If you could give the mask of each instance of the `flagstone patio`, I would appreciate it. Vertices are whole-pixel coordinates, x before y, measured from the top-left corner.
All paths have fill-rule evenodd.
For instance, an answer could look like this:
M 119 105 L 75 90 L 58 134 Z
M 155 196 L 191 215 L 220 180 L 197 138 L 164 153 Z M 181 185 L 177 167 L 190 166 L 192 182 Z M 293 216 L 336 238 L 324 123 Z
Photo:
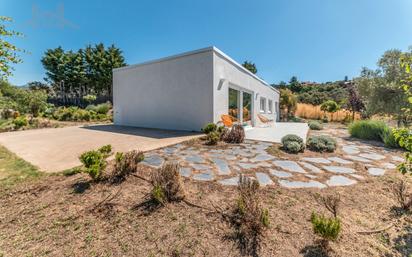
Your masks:
M 273 143 L 260 141 L 248 140 L 239 145 L 215 146 L 208 146 L 201 144 L 192 145 L 179 144 L 147 152 L 143 164 L 153 167 L 160 167 L 166 160 L 179 162 L 181 166 L 181 175 L 195 181 L 207 181 L 227 186 L 237 186 L 240 174 L 254 178 L 263 186 L 273 186 L 277 184 L 287 188 L 322 188 L 340 186 L 350 186 L 366 179 L 384 175 L 390 172 L 395 172 L 396 166 L 402 159 L 399 152 L 379 146 L 371 145 L 350 139 L 345 130 L 331 129 L 327 129 L 310 133 L 314 134 L 327 134 L 337 138 L 338 148 L 334 153 L 312 153 L 307 150 L 305 154 L 295 155 L 283 154 L 277 158 L 266 151 Z M 314 155 L 307 156 L 307 152 Z

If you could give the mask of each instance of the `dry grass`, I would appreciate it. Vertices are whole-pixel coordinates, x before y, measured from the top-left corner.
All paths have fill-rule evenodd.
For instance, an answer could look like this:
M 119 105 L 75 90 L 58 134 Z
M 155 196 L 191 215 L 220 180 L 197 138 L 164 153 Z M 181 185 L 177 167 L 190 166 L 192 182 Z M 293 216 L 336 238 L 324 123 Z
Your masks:
M 400 181 L 394 184 L 393 187 L 393 192 L 396 199 L 400 206 L 403 210 L 408 211 L 412 206 L 412 193 L 408 193 L 408 189 L 407 184 L 404 180 L 400 180 Z
M 47 176 L 42 179 L 18 185 L 11 190 L 1 193 L 5 189 L 0 187 L 0 256 L 176 256 L 176 252 L 183 256 L 241 256 L 237 243 L 232 240 L 227 240 L 227 236 L 233 234 L 233 228 L 227 222 L 223 222 L 220 215 L 189 206 L 183 202 L 168 205 L 146 215 L 142 209 L 135 208 L 137 204 L 145 200 L 147 192 L 152 188 L 151 183 L 130 175 L 120 186 L 107 183 L 93 184 L 82 193 L 74 193 L 73 187 L 83 181 L 88 181 L 86 174 L 76 174 L 70 177 L 60 176 Z M 391 210 L 396 203 L 391 188 L 395 179 L 404 178 L 400 173 L 391 172 L 384 177 L 368 179 L 353 186 L 321 190 L 315 189 L 287 189 L 277 186 L 260 188 L 260 197 L 263 206 L 268 207 L 270 223 L 261 242 L 260 256 L 319 256 L 319 250 L 313 240 L 313 231 L 309 220 L 313 211 L 324 207 L 315 198 L 315 194 L 339 192 L 341 196 L 340 216 L 342 217 L 342 234 L 337 242 L 330 242 L 337 256 L 353 257 L 366 256 L 392 256 L 397 257 L 408 256 L 412 251 L 412 235 L 410 231 L 412 216 L 405 214 L 399 216 Z M 220 186 L 216 183 L 207 183 L 195 182 L 185 179 L 185 188 L 189 201 L 207 207 L 218 206 L 227 211 L 232 210 L 233 203 L 238 197 L 236 188 Z M 118 196 L 96 212 L 89 211 L 109 195 L 115 195 L 119 187 L 123 188 Z M 361 235 L 356 231 L 367 231 L 387 227 L 390 223 L 395 226 L 380 233 Z M 138 173 L 147 178 L 156 170 L 142 165 Z M 412 184 L 412 178 L 407 177 L 407 182 Z
M 123 153 L 116 153 L 115 162 L 113 169 L 113 172 L 111 178 L 113 182 L 118 182 L 122 181 L 129 175 L 137 171 L 137 164 L 144 160 L 144 156 L 143 152 L 134 150 L 129 152 Z
M 238 242 L 238 246 L 242 254 L 257 256 L 261 246 L 260 244 L 263 237 L 264 229 L 269 226 L 269 215 L 267 209 L 263 209 L 259 191 L 259 184 L 257 181 L 241 175 L 238 186 L 239 195 L 236 204 L 233 217 L 232 222 L 236 229 L 234 239 Z
M 178 163 L 170 162 L 166 162 L 163 166 L 152 173 L 151 178 L 151 182 L 153 186 L 151 193 L 152 199 L 156 201 L 160 204 L 164 205 L 168 202 L 179 201 L 185 199 L 185 193 L 183 183 L 179 171 L 180 167 Z
M 320 110 L 320 106 L 316 106 L 308 104 L 298 103 L 296 112 L 295 113 L 296 116 L 306 119 L 312 119 L 319 120 L 323 118 L 325 114 L 324 112 Z M 337 122 L 344 121 L 346 117 L 352 117 L 352 113 L 349 111 L 345 110 L 341 110 L 337 112 L 332 114 L 333 113 L 326 113 L 327 117 L 328 117 L 329 121 L 335 121 Z M 355 116 L 355 120 L 361 119 L 360 118 L 360 114 L 356 112 Z

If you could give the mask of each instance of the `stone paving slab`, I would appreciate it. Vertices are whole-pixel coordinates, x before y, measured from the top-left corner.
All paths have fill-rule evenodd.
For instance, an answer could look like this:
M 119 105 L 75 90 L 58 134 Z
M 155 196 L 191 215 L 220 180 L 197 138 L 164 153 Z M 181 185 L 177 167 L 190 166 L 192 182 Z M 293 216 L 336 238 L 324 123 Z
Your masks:
M 269 187 L 280 186 L 288 188 L 316 188 L 321 189 L 326 187 L 351 186 L 368 177 L 381 176 L 388 171 L 397 168 L 393 162 L 398 162 L 401 158 L 384 148 L 373 147 L 356 142 L 347 141 L 343 138 L 338 138 L 342 145 L 338 145 L 339 149 L 336 155 L 341 151 L 346 155 L 342 157 L 329 153 L 325 153 L 321 156 L 301 157 L 295 155 L 293 159 L 275 157 L 267 153 L 266 149 L 273 144 L 259 141 L 248 140 L 238 145 L 229 145 L 222 149 L 215 149 L 210 146 L 201 145 L 189 146 L 182 144 L 152 151 L 147 154 L 148 158 L 142 163 L 156 167 L 160 166 L 166 159 L 177 161 L 183 165 L 180 172 L 184 177 L 204 183 L 218 183 L 224 186 L 237 186 L 240 174 L 256 179 L 261 185 Z M 367 167 L 367 171 L 359 169 L 359 165 Z M 334 133 L 339 137 L 339 133 Z

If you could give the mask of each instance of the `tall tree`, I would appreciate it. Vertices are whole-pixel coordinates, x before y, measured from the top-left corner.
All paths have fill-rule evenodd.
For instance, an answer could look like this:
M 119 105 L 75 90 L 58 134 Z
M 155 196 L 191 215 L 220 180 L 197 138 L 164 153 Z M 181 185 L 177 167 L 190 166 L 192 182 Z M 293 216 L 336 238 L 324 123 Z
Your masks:
M 373 70 L 363 68 L 360 78 L 355 79 L 356 87 L 365 104 L 365 110 L 367 115 L 382 114 L 392 115 L 398 122 L 399 127 L 402 123 L 406 125 L 410 122 L 409 117 L 402 111 L 408 106 L 408 97 L 403 93 L 402 82 L 407 76 L 405 70 L 401 68 L 401 59 L 402 55 L 411 55 L 411 51 L 402 54 L 402 52 L 398 50 L 389 50 L 384 53 L 377 63 L 379 69 Z
M 59 90 L 63 88 L 64 92 L 74 94 L 78 96 L 83 96 L 88 94 L 107 95 L 111 97 L 112 93 L 112 69 L 126 65 L 121 50 L 113 45 L 107 48 L 102 44 L 98 44 L 93 46 L 89 45 L 84 49 L 81 49 L 76 52 L 72 51 L 65 51 L 60 47 L 53 49 L 48 49 L 42 59 L 42 63 L 46 71 L 46 81 L 53 85 Z
M 295 93 L 299 93 L 302 89 L 302 85 L 301 84 L 298 80 L 296 76 L 294 76 L 290 79 L 289 83 L 289 87 L 291 91 Z
M 279 103 L 281 110 L 284 121 L 285 120 L 289 117 L 294 115 L 295 112 L 297 107 L 297 99 L 296 97 L 291 90 L 287 89 L 280 89 L 280 101 Z
M 12 22 L 12 20 L 10 17 L 0 16 L 0 80 L 6 80 L 12 73 L 13 68 L 12 64 L 22 63 L 22 60 L 18 54 L 25 51 L 15 46 L 14 44 L 10 43 L 8 38 L 10 38 L 18 36 L 22 36 L 22 34 L 13 30 L 9 30 L 6 26 L 6 22 Z
M 248 61 L 246 61 L 241 65 L 245 68 L 254 74 L 258 73 L 257 72 L 257 69 L 255 63 Z

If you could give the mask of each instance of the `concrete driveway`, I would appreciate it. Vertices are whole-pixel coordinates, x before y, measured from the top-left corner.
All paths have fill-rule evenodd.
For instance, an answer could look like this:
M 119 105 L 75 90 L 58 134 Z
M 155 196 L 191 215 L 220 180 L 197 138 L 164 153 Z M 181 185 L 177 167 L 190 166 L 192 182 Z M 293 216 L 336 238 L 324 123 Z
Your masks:
M 71 168 L 80 165 L 78 158 L 80 154 L 86 151 L 98 148 L 107 144 L 111 144 L 114 151 L 123 151 L 137 150 L 146 151 L 178 143 L 199 136 L 195 133 L 179 131 L 171 131 L 128 127 L 109 125 L 94 125 L 92 126 L 82 126 L 31 130 L 3 133 L 0 134 L 0 144 L 4 146 L 16 154 L 20 157 L 36 166 L 42 171 L 51 172 L 56 172 Z

